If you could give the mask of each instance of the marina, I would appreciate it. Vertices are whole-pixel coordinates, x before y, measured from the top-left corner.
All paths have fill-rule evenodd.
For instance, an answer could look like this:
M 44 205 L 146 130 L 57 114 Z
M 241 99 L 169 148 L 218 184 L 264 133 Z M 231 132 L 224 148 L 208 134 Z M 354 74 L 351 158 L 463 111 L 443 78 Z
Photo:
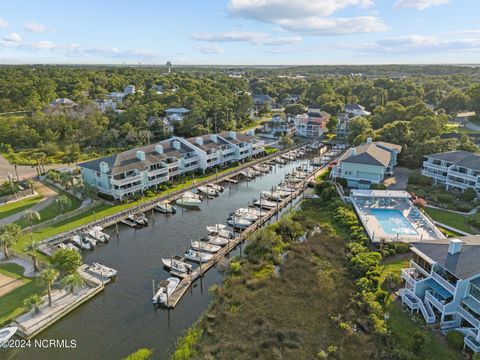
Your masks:
M 196 210 L 175 206 L 178 213 L 168 216 L 159 212 L 146 212 L 149 226 L 133 228 L 119 223 L 117 236 L 115 227 L 103 230 L 111 236 L 109 244 L 100 244 L 92 251 L 83 251 L 84 261 L 90 265 L 96 262 L 110 266 L 118 271 L 118 279 L 88 301 L 88 306 L 81 306 L 36 337 L 40 338 L 77 339 L 78 346 L 82 347 L 84 357 L 119 358 L 136 349 L 133 337 L 141 336 L 143 345 L 159 348 L 158 358 L 165 358 L 174 345 L 176 337 L 197 318 L 208 306 L 211 296 L 207 290 L 212 285 L 221 283 L 222 274 L 214 265 L 228 254 L 232 256 L 240 255 L 243 246 L 240 240 L 247 236 L 251 230 L 247 229 L 235 241 L 231 241 L 213 256 L 211 262 L 193 263 L 192 281 L 180 272 L 171 272 L 163 266 L 162 259 L 170 259 L 174 254 L 183 255 L 190 246 L 192 241 L 219 233 L 228 237 L 232 228 L 222 228 L 215 225 L 225 223 L 228 215 L 240 208 L 248 208 L 254 198 L 260 198 L 262 191 L 266 191 L 279 184 L 287 175 L 308 161 L 302 158 L 283 166 L 273 166 L 271 172 L 248 181 L 241 180 L 236 184 L 224 182 L 225 191 L 213 200 L 204 199 Z M 152 280 L 157 285 L 173 275 L 182 280 L 168 298 L 169 308 L 175 307 L 174 312 L 152 308 Z M 53 353 L 59 356 L 69 356 L 67 351 L 48 349 L 35 357 L 42 360 L 51 358 Z M 9 353 L 19 353 L 20 358 L 33 355 L 32 349 L 9 350 Z M 295 201 L 278 205 L 280 210 L 290 204 L 295 205 Z M 261 223 L 276 215 L 273 210 Z M 88 341 L 93 336 L 97 338 L 95 342 Z M 129 326 L 128 331 L 124 331 L 127 322 Z M 259 221 L 255 226 L 261 226 Z

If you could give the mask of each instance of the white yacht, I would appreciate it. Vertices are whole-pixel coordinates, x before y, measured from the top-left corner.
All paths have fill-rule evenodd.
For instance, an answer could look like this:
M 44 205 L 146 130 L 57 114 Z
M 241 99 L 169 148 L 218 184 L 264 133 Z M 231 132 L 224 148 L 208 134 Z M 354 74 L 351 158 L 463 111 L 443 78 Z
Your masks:
M 198 186 L 198 191 L 209 196 L 218 196 L 219 194 L 220 193 L 216 190 L 210 187 L 206 186 L 200 186 L 199 188 Z
M 207 184 L 206 186 L 215 190 L 220 193 L 224 191 L 224 187 L 220 185 L 216 184 Z
M 240 208 L 236 210 L 231 214 L 231 217 L 237 217 L 242 218 L 249 221 L 254 222 L 258 220 L 259 219 L 259 215 L 255 214 L 257 213 L 253 211 L 248 208 Z
M 72 243 L 66 243 L 66 244 L 62 242 L 63 243 L 60 243 L 56 246 L 60 249 L 66 249 L 73 250 L 78 252 L 80 251 L 79 247 L 78 247 Z
M 83 236 L 79 235 L 74 235 L 73 237 L 72 235 L 71 241 L 79 247 L 79 248 L 89 250 L 93 248 L 90 241 L 86 240 Z
M 163 201 L 156 204 L 154 208 L 155 210 L 165 214 L 174 214 L 176 211 L 174 207 L 167 201 Z
M 159 304 L 157 305 L 163 304 L 163 305 L 167 304 L 168 298 L 174 291 L 177 287 L 180 282 L 179 278 L 171 277 L 167 279 L 162 281 L 161 281 L 158 287 L 158 289 L 152 300 L 154 305 L 155 304 Z
M 195 194 L 191 192 L 185 192 L 180 198 L 176 200 L 176 204 L 187 207 L 191 206 L 192 207 L 196 207 L 200 205 L 202 201 L 202 199 L 200 195 Z
M 111 236 L 103 232 L 103 228 L 99 226 L 94 226 L 94 227 L 87 231 L 86 234 L 90 237 L 94 239 L 103 243 L 108 242 Z
M 143 212 L 139 212 L 128 216 L 128 220 L 132 221 L 139 226 L 147 226 L 148 224 L 148 220 Z

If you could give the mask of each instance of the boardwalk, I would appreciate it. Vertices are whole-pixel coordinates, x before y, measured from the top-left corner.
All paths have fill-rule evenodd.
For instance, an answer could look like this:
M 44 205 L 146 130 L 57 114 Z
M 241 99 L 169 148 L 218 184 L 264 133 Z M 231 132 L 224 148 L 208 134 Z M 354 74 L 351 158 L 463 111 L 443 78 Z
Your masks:
M 168 298 L 166 306 L 169 308 L 174 308 L 180 300 L 192 283 L 220 261 L 246 239 L 251 234 L 260 228 L 279 212 L 283 209 L 304 192 L 309 182 L 327 170 L 329 166 L 325 165 L 307 176 L 300 184 L 297 190 L 277 204 L 277 208 L 270 210 L 258 220 L 242 232 L 239 236 L 232 240 L 212 257 L 212 259 L 207 262 L 203 263 L 188 275 L 184 275 L 180 283 L 173 293 Z

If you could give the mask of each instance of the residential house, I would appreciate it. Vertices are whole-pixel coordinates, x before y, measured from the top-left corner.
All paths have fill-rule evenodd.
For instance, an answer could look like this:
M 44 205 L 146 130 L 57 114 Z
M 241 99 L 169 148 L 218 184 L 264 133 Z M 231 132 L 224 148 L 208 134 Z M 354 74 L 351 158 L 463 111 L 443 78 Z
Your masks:
M 151 90 L 155 91 L 157 95 L 161 95 L 165 92 L 164 91 L 163 85 L 159 84 L 155 84 L 157 85 L 152 86 Z
M 127 95 L 135 94 L 136 90 L 135 86 L 133 85 L 128 85 L 124 87 L 123 92 L 126 96 Z
M 361 116 L 354 116 L 344 111 L 342 111 L 338 113 L 338 118 L 337 133 L 344 136 L 348 134 L 351 121 L 355 119 L 361 118 Z
M 272 135 L 277 136 L 285 134 L 294 135 L 295 133 L 295 128 L 294 124 L 289 122 L 285 120 L 279 115 L 274 115 L 270 122 L 265 123 L 263 127 L 264 127 L 263 131 L 268 134 Z
M 194 138 L 186 139 L 178 137 L 173 137 L 155 144 L 144 146 L 116 154 L 78 164 L 84 182 L 96 187 L 99 192 L 109 195 L 116 199 L 122 199 L 137 193 L 141 193 L 148 188 L 155 187 L 167 181 L 173 180 L 178 175 L 199 170 L 203 171 L 216 165 L 223 166 L 230 163 L 244 160 L 260 154 L 264 152 L 264 142 L 256 138 L 251 132 L 243 134 L 234 132 L 227 132 L 220 134 L 206 135 Z
M 324 111 L 314 112 L 309 108 L 309 112 L 306 114 L 300 114 L 296 116 L 294 121 L 295 127 L 295 132 L 297 136 L 312 137 L 317 138 L 322 136 L 326 130 L 326 126 L 330 118 L 330 114 Z
M 405 287 L 399 291 L 403 303 L 410 309 L 421 313 L 426 323 L 431 324 L 438 324 L 443 331 L 456 330 L 464 335 L 464 348 L 471 352 L 480 352 L 480 264 L 478 260 L 480 256 L 480 235 L 471 235 L 463 237 L 413 243 L 411 250 L 413 254 L 409 268 L 401 269 L 401 276 L 405 281 Z
M 361 189 L 369 189 L 372 184 L 380 184 L 386 176 L 393 173 L 393 169 L 397 162 L 397 157 L 401 150 L 401 146 L 394 144 L 383 142 L 372 142 L 370 137 L 366 143 L 356 147 L 351 148 L 345 152 L 336 165 L 332 168 L 331 176 L 334 180 L 339 178 L 346 179 L 349 187 Z
M 49 104 L 54 107 L 56 106 L 67 107 L 72 107 L 76 105 L 77 104 L 73 101 L 67 98 L 58 98 L 56 99 Z
M 263 106 L 264 106 L 265 103 L 267 103 L 269 108 L 273 108 L 275 104 L 275 100 L 268 95 L 262 94 L 253 94 L 252 97 L 255 107 L 259 108 Z
M 480 155 L 465 151 L 450 151 L 448 152 L 425 155 L 422 170 L 422 175 L 432 178 L 435 184 L 445 185 L 446 190 L 453 188 L 463 191 L 470 188 L 475 190 L 479 195 L 480 191 Z
M 104 113 L 109 110 L 111 110 L 115 111 L 116 109 L 117 103 L 111 99 L 95 99 L 95 102 L 99 110 L 103 113 Z
M 170 108 L 165 111 L 166 113 L 166 117 L 171 121 L 182 121 L 186 115 L 186 114 L 190 112 L 190 110 L 182 107 L 180 108 Z
M 135 94 L 136 90 L 135 86 L 133 85 L 129 85 L 125 86 L 122 92 L 112 92 L 108 95 L 109 99 L 110 99 L 118 104 L 121 104 L 124 100 L 124 98 L 128 95 Z
M 155 116 L 153 115 L 148 118 L 148 123 L 149 127 L 154 125 L 156 123 L 162 123 L 165 130 L 164 134 L 170 134 L 174 132 L 174 127 L 171 123 L 167 118 L 168 117 Z
M 372 114 L 364 109 L 366 108 L 358 104 L 346 104 L 345 108 L 345 112 L 354 116 L 367 116 Z

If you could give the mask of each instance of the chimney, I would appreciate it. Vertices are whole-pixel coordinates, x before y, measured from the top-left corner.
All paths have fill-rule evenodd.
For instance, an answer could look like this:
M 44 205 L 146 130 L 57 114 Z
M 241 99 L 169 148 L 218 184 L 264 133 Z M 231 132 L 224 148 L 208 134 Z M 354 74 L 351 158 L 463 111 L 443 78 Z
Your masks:
M 253 136 L 255 133 L 255 131 L 251 129 L 247 131 L 246 134 L 250 136 Z
M 372 139 L 373 138 L 369 137 L 367 139 L 367 144 L 371 144 L 372 143 Z
M 178 140 L 174 140 L 172 144 L 173 148 L 177 150 L 180 150 L 181 146 L 180 142 Z
M 158 154 L 162 154 L 163 152 L 163 146 L 159 144 L 156 144 L 155 146 L 155 150 Z
M 216 142 L 214 143 L 218 142 L 218 139 L 216 134 L 211 134 L 210 137 L 211 141 Z
M 138 160 L 143 161 L 145 160 L 145 152 L 140 150 L 139 149 L 136 153 L 136 158 L 137 156 Z
M 229 131 L 229 137 L 233 139 L 236 139 L 236 132 L 234 131 Z
M 196 143 L 199 145 L 203 145 L 203 138 L 201 137 L 197 137 L 196 139 Z
M 462 241 L 458 239 L 451 239 L 449 243 L 448 253 L 453 255 L 458 253 L 461 252 L 462 245 Z
M 356 148 L 351 148 L 350 150 L 351 156 L 356 156 Z
M 107 173 L 109 170 L 109 165 L 105 162 L 102 161 L 99 165 L 100 167 L 100 172 L 105 173 Z

